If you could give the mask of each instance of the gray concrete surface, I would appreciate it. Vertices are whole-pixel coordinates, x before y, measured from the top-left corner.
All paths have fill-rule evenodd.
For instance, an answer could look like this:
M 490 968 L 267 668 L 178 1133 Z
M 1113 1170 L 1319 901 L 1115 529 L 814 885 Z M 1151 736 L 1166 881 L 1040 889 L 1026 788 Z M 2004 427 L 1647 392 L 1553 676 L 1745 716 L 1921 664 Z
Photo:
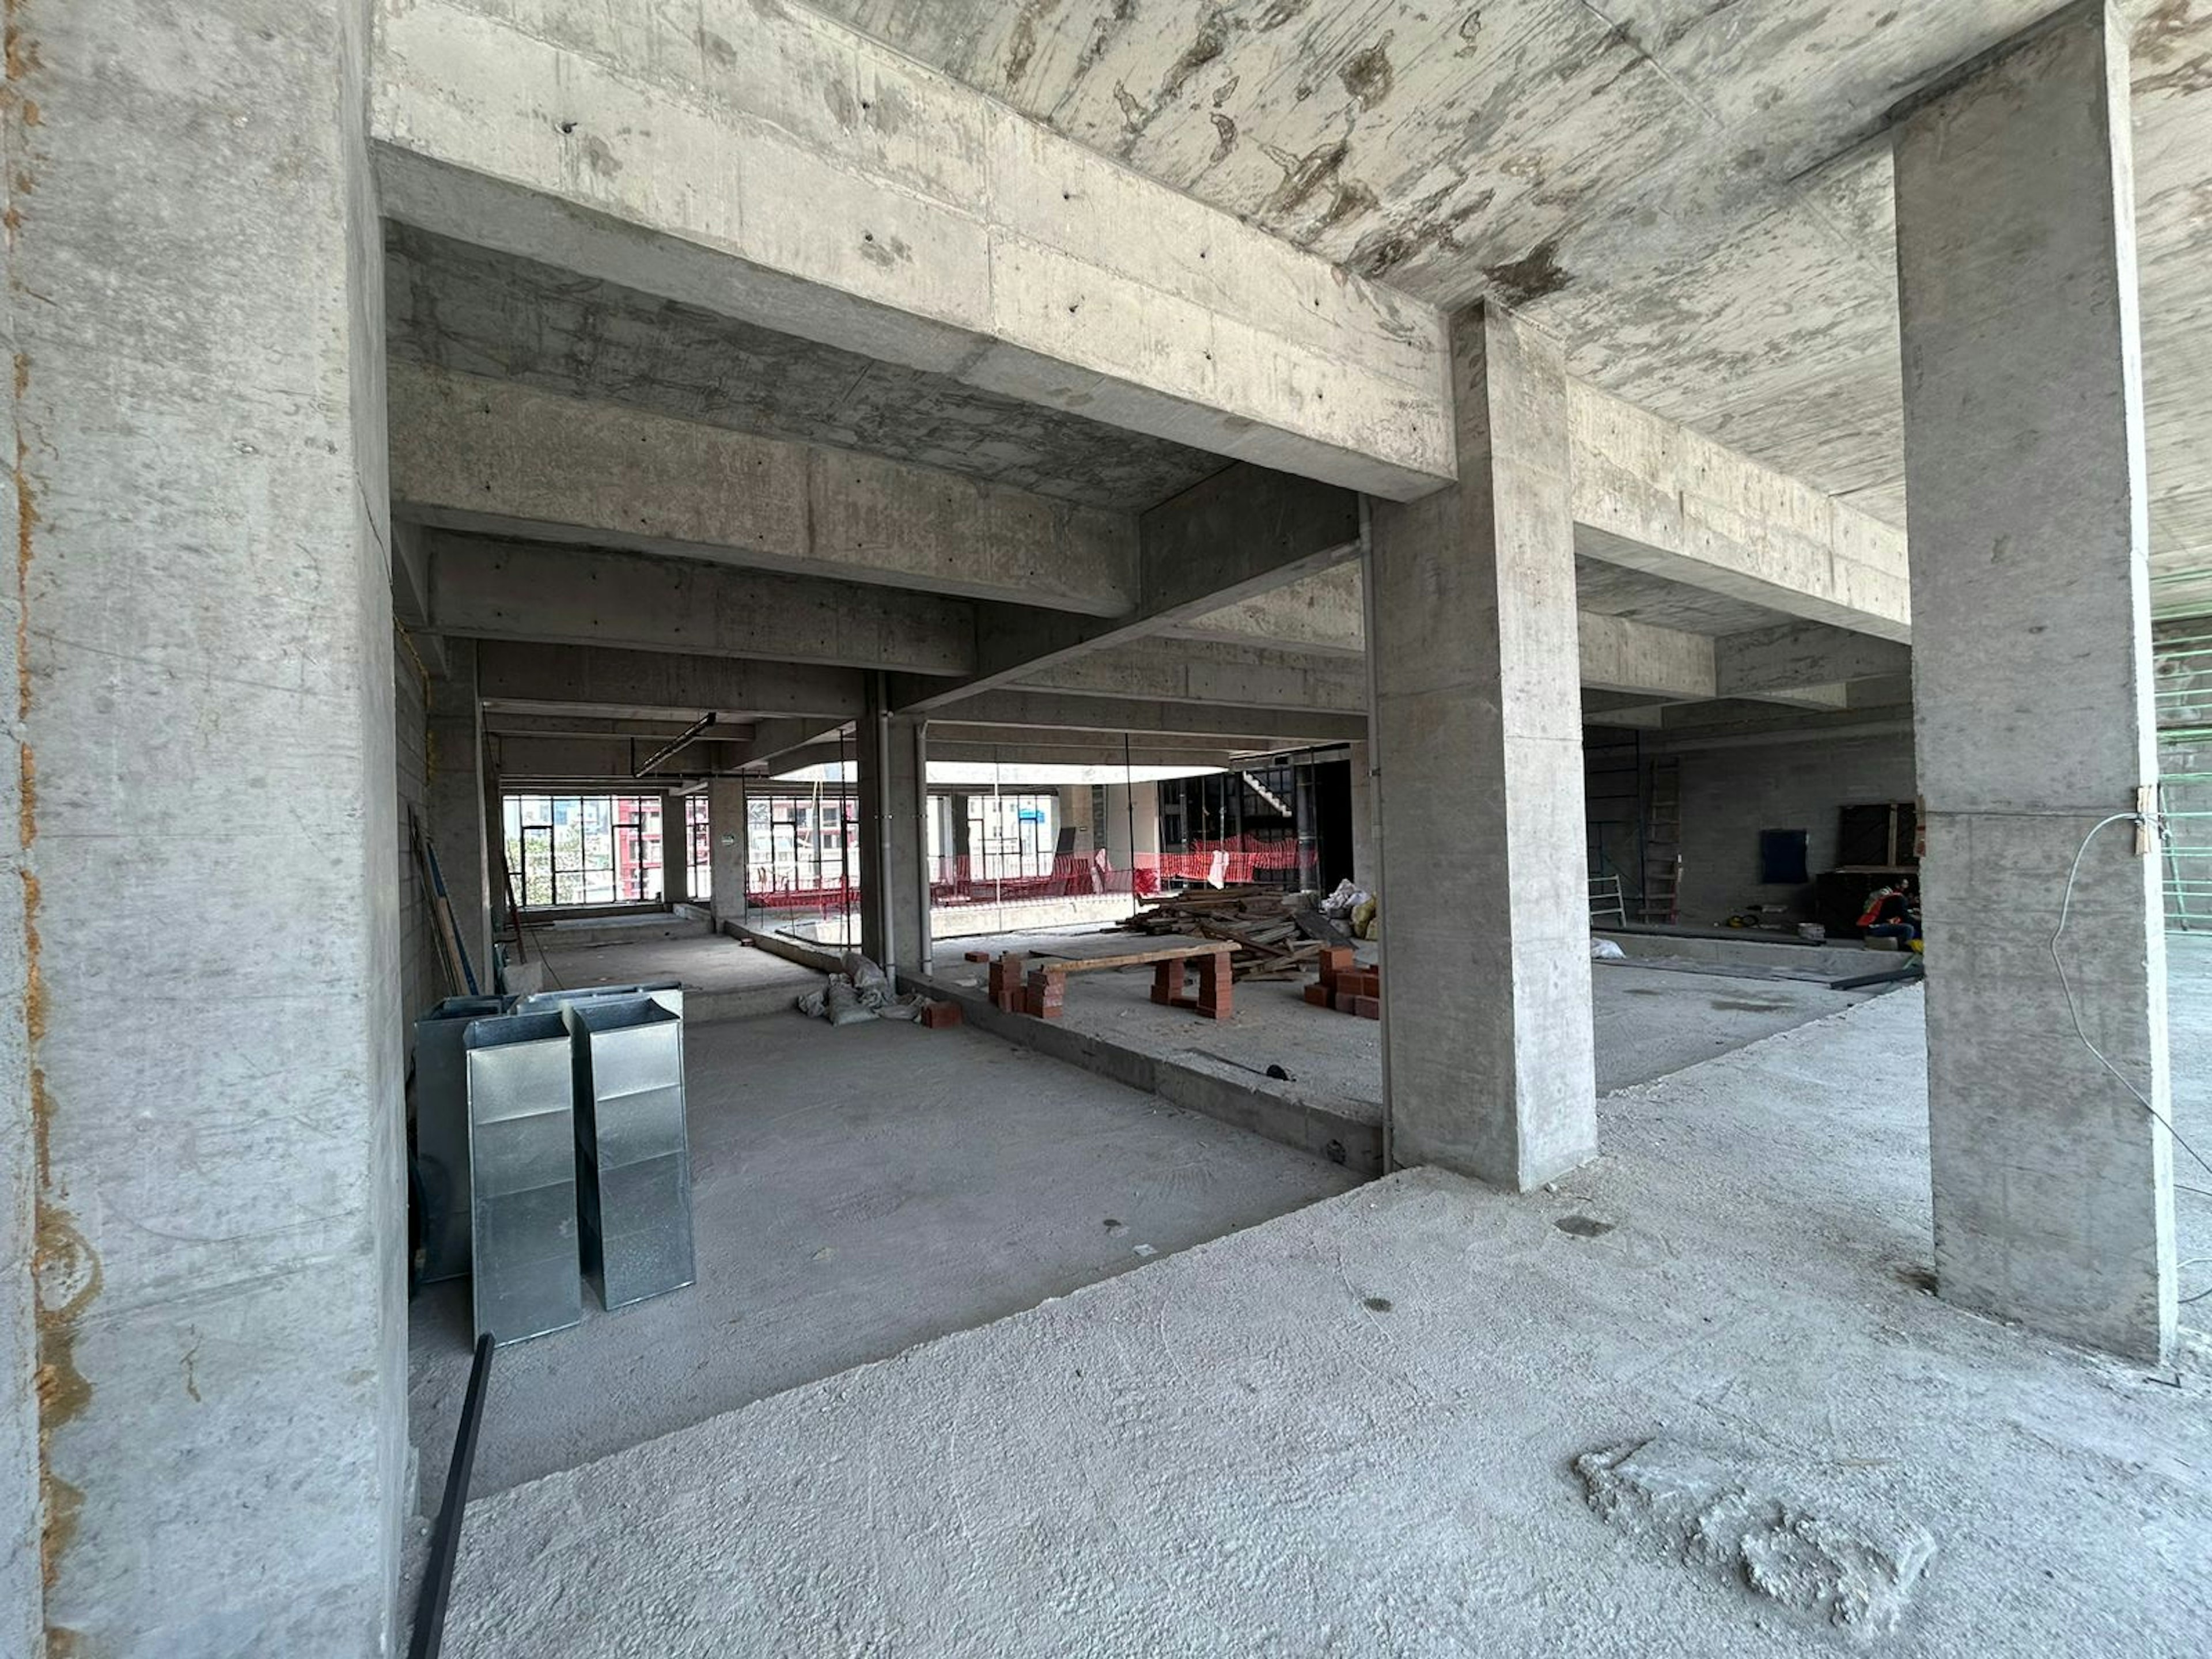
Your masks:
M 1375 503 L 1366 568 L 1372 763 L 1383 879 L 1407 902 L 1390 912 L 1392 994 L 1382 1011 L 1389 1146 L 1395 1162 L 1442 1164 L 1516 1189 L 1540 1183 L 1588 1159 L 1595 1146 L 1584 799 L 1576 617 L 1561 601 L 1575 586 L 1567 377 L 1561 348 L 1494 305 L 1461 313 L 1449 326 L 1459 482 L 1414 504 Z
M 963 1333 L 474 1505 L 464 1541 L 447 1651 L 459 1656 L 1024 1652 L 1834 1655 L 1846 1644 L 1779 1579 L 1769 1596 L 1599 1518 L 1574 1460 L 1656 1437 L 1741 1474 L 1749 1491 L 1795 1494 L 1808 1544 L 1848 1542 L 1859 1517 L 1899 1538 L 1924 1528 L 1935 1547 L 1885 1654 L 2199 1653 L 2212 1582 L 2212 1416 L 2203 1351 L 2180 1372 L 2129 1367 L 1972 1315 L 1925 1293 L 1929 1263 L 1917 991 L 1877 1000 L 1602 1103 L 1603 1155 L 1552 1189 L 1516 1198 L 1437 1171 L 1409 1171 L 981 1329 Z
M 1945 1294 L 1966 1305 L 2148 1358 L 2166 1351 L 2174 1328 L 2172 1217 L 2159 1133 L 2132 1091 L 2161 1113 L 2170 1096 L 2162 1010 L 2161 861 L 2135 854 L 2132 825 L 2099 827 L 2156 781 L 2145 522 L 2151 490 L 2145 459 L 2128 39 L 2109 6 L 2078 6 L 1899 123 L 1894 140 L 1906 457 L 1911 480 L 1915 723 L 1924 847 L 1923 908 L 1932 959 L 1929 1013 L 1937 1256 Z M 2045 949 L 2070 896 L 2069 993 Z M 2103 1064 L 2076 1036 L 2077 1020 L 2104 1054 Z
M 963 1028 L 934 1032 L 898 1021 L 835 1029 L 791 1012 L 688 1029 L 686 1037 L 698 1282 L 691 1288 L 610 1315 L 587 1299 L 582 1326 L 499 1351 L 474 1489 L 486 1494 L 608 1454 L 811 1380 L 889 1358 L 928 1338 L 994 1319 L 1356 1184 L 1332 1165 Z M 421 1458 L 421 1505 L 437 1504 L 471 1356 L 465 1284 L 428 1286 L 412 1308 L 410 1431 Z
M 725 936 L 704 934 L 546 951 L 543 957 L 552 970 L 546 988 L 626 984 L 672 977 L 681 981 L 685 993 L 685 1018 L 692 1024 L 781 1011 L 822 981 L 818 973 Z
M 26 1019 L 33 1088 L 9 1100 L 34 1133 L 45 1573 L 0 1619 L 0 1650 L 22 1622 L 44 1626 L 54 1654 L 377 1653 L 387 1650 L 404 1463 L 404 1233 L 392 621 L 382 398 L 380 240 L 359 112 L 366 95 L 366 8 L 337 0 L 192 9 L 119 0 L 16 15 L 8 76 L 7 289 L 13 297 L 17 669 L 10 708 L 23 749 L 15 827 L 26 904 L 7 946 L 38 975 Z
M 1257 1075 L 1279 1064 L 1297 1081 L 1380 1109 L 1381 1024 L 1310 1006 L 1303 1001 L 1303 981 L 1241 982 L 1235 989 L 1235 1018 L 1218 1024 L 1150 1001 L 1150 968 L 1084 974 L 1070 981 L 1063 1023 L 1071 1029 L 1169 1057 L 1195 1054 Z M 1666 970 L 1669 958 L 1644 958 L 1644 963 L 1594 963 L 1593 987 L 1596 1087 L 1610 1091 L 1654 1079 L 1852 1006 L 1870 993 L 1838 993 L 1809 982 Z M 938 972 L 954 980 L 983 985 L 988 970 L 964 959 L 965 950 L 1086 957 L 1152 948 L 1170 940 L 1115 933 L 1000 935 L 960 941 L 960 951 L 938 952 Z M 1358 946 L 1362 963 L 1382 959 L 1379 945 Z M 1873 967 L 1893 965 L 1897 958 L 1869 958 Z M 1715 965 L 1700 962 L 1686 965 L 1703 971 Z

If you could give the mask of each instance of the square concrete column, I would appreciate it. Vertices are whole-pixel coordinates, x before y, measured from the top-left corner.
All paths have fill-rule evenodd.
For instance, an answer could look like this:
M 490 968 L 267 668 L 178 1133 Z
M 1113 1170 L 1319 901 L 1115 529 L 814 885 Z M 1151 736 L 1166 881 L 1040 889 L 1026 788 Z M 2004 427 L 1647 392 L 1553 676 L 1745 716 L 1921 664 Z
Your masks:
M 745 780 L 736 777 L 717 777 L 708 786 L 709 836 L 712 854 L 712 909 L 717 922 L 732 920 L 742 921 L 744 915 L 748 831 Z
M 878 675 L 871 677 L 869 706 L 855 732 L 860 777 L 862 952 L 888 969 L 927 970 L 930 958 L 928 884 L 927 848 L 926 722 L 891 715 L 885 710 Z
M 1456 420 L 1458 483 L 1412 503 L 1374 502 L 1366 586 L 1381 869 L 1395 903 L 1386 908 L 1385 1079 L 1390 1158 L 1398 1165 L 1435 1164 L 1523 1191 L 1587 1160 L 1595 1151 L 1595 1089 L 1566 374 L 1559 347 L 1496 307 L 1476 307 L 1453 320 L 1451 380 Z
M 491 898 L 481 710 L 477 693 L 475 641 L 458 638 L 445 641 L 446 675 L 429 680 L 427 715 L 426 816 L 456 927 L 481 988 L 490 988 Z
M 392 626 L 386 505 L 382 246 L 363 134 L 367 8 L 351 0 L 186 6 L 103 0 L 15 10 L 10 33 L 9 291 L 14 295 L 20 544 L 9 577 L 22 607 L 21 759 L 26 927 L 40 995 L 27 1031 L 35 1136 L 45 1528 L 41 1619 L 53 1653 L 378 1655 L 392 1651 L 399 1533 L 407 1477 L 405 1242 Z
M 661 792 L 663 899 L 671 905 L 689 902 L 689 842 L 684 796 L 669 792 Z
M 2157 860 L 2140 849 L 2129 815 L 2154 778 L 2144 456 L 2124 33 L 2101 4 L 2071 8 L 1902 120 L 1894 137 L 1918 768 L 1924 808 L 1929 1103 L 1936 1271 L 1942 1294 L 1962 1305 L 2147 1360 L 2167 1353 L 2175 1322 L 2168 1076 Z M 2072 880 L 2063 955 L 2071 998 L 2047 948 Z

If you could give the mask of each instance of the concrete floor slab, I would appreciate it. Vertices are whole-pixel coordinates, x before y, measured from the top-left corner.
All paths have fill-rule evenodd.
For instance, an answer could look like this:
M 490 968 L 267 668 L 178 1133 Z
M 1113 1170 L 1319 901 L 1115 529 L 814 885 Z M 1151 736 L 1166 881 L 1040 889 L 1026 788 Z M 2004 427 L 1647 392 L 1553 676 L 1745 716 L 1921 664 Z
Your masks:
M 784 1014 L 690 1027 L 686 1037 L 698 1281 L 693 1287 L 608 1315 L 587 1294 L 582 1326 L 500 1350 L 473 1486 L 484 1494 L 605 1455 L 805 1382 L 894 1355 L 923 1340 L 999 1317 L 1352 1186 L 1354 1177 L 1318 1160 L 978 1033 L 884 1021 L 842 1028 Z M 423 1506 L 438 1501 L 471 1358 L 467 1285 L 462 1280 L 426 1288 L 411 1310 L 410 1431 L 419 1454 Z M 744 958 L 775 960 L 722 941 Z
M 1219 1024 L 1150 1001 L 1151 969 L 1086 973 L 1070 982 L 1063 1022 L 1071 1029 L 1171 1059 L 1194 1054 L 1261 1078 L 1277 1064 L 1297 1084 L 1380 1108 L 1381 1024 L 1310 1006 L 1303 1001 L 1303 981 L 1240 982 L 1232 1019 Z M 1871 994 L 1829 992 L 1824 983 L 1762 977 L 1755 966 L 1742 978 L 1668 971 L 1665 959 L 1639 957 L 1630 963 L 1597 964 L 1594 987 L 1597 1081 L 1601 1091 L 1649 1080 L 1850 1006 Z M 1110 933 L 1000 934 L 963 942 L 963 950 L 1019 950 L 1039 956 L 1097 956 L 1159 947 L 1173 939 Z M 939 976 L 982 985 L 986 969 L 957 952 L 938 952 Z M 1362 963 L 1380 959 L 1378 945 L 1359 946 Z M 1872 970 L 1897 964 L 1899 957 L 1867 957 Z
M 635 983 L 660 978 L 679 978 L 685 990 L 685 1018 L 690 1025 L 784 1010 L 822 981 L 819 973 L 727 937 L 702 932 L 687 936 L 661 937 L 546 951 L 543 957 L 551 971 L 548 988 Z
M 1924 1291 L 1929 1252 L 1921 993 L 1887 996 L 1602 1102 L 1603 1156 L 1551 1189 L 1516 1199 L 1437 1172 L 1407 1172 L 987 1327 L 954 1335 L 471 1506 L 447 1644 L 455 1656 L 810 1653 L 1832 1655 L 1840 1638 L 1820 1613 L 1598 1518 L 1574 1460 L 1652 1438 L 1802 1505 L 1820 1521 L 1935 1541 L 1887 1653 L 2199 1652 L 2212 1584 L 2212 1389 L 2203 1369 L 2153 1376 L 1961 1312 Z

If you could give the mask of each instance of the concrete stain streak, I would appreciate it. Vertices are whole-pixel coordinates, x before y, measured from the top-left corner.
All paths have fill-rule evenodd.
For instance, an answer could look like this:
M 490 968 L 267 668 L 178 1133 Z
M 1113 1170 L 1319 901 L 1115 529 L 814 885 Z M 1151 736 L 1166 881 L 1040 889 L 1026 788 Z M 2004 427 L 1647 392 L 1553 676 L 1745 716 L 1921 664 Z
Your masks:
M 1375 43 L 1347 61 L 1340 70 L 1340 79 L 1363 110 L 1371 110 L 1387 100 L 1394 85 L 1394 70 L 1387 51 L 1393 33 L 1388 30 Z
M 1484 268 L 1491 295 L 1509 307 L 1521 308 L 1565 288 L 1571 280 L 1571 274 L 1557 263 L 1558 242 L 1555 239 L 1545 241 L 1520 259 Z
M 2138 74 L 2130 85 L 2136 94 L 2170 93 L 2185 94 L 2212 91 L 2212 13 L 2200 18 L 2193 15 L 2193 0 L 2163 0 L 2139 20 L 2130 39 L 2133 53 L 2144 63 L 2161 66 L 2156 74 Z
M 55 1471 L 50 1460 L 53 1434 L 83 1413 L 94 1389 L 76 1363 L 76 1346 L 82 1318 L 101 1289 L 100 1263 L 59 1198 L 52 1168 L 51 1135 L 55 1108 L 39 1057 L 47 1026 L 47 993 L 43 981 L 39 916 L 41 892 L 31 855 L 38 832 L 36 758 L 29 742 L 21 744 L 17 871 L 22 890 L 25 977 L 23 1018 L 34 1169 L 31 1267 L 35 1290 L 37 1437 L 41 1499 L 40 1559 L 42 1583 L 51 1589 L 78 1528 L 84 1494 Z M 5 0 L 0 18 L 0 62 L 4 62 L 4 92 L 0 94 L 8 153 L 6 232 L 11 256 L 22 223 L 20 198 L 35 190 L 35 160 L 29 133 L 40 121 L 25 84 L 41 67 L 37 43 L 27 32 L 23 0 Z M 30 441 L 21 408 L 31 385 L 33 363 L 19 350 L 12 361 L 14 446 L 12 476 L 16 495 L 17 690 L 19 721 L 27 718 L 33 704 L 28 647 L 29 585 L 38 524 L 39 483 L 28 466 Z M 46 1625 L 47 1648 L 57 1659 L 77 1650 L 73 1632 Z M 22 283 L 10 264 L 10 291 L 22 298 Z

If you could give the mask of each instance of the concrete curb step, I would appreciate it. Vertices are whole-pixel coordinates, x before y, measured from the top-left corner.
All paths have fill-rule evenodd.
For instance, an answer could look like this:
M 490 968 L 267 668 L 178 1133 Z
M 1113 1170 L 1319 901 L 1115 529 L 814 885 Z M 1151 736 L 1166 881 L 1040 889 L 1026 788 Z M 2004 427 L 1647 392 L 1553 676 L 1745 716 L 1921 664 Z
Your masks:
M 939 998 L 958 1003 L 969 1024 L 1058 1060 L 1372 1177 L 1382 1174 L 1382 1133 L 1379 1109 L 1327 1093 L 1272 1081 L 1237 1066 L 1195 1054 L 1159 1056 L 1055 1023 L 1002 1011 L 977 988 L 937 975 L 906 975 L 902 979 Z

